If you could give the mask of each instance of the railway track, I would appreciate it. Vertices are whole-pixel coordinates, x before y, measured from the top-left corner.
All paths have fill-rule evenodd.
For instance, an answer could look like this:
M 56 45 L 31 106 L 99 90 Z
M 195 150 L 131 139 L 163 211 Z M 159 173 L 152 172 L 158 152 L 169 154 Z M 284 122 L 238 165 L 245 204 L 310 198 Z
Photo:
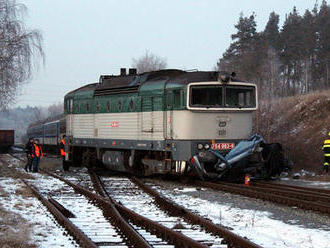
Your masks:
M 298 207 L 302 209 L 316 211 L 321 213 L 330 214 L 330 194 L 328 190 L 294 186 L 287 185 L 283 185 L 271 183 L 253 183 L 249 186 L 246 186 L 238 184 L 226 183 L 220 182 L 216 183 L 199 181 L 194 181 L 194 185 L 201 187 L 211 188 L 216 190 L 220 190 L 226 192 L 238 194 L 254 198 L 256 198 L 284 205 Z
M 72 189 L 81 197 L 88 201 L 93 202 L 94 212 L 102 210 L 106 221 L 111 224 L 117 236 L 123 238 L 115 241 L 98 239 L 103 234 L 95 230 L 104 230 L 103 226 L 99 226 L 94 229 L 94 233 L 97 238 L 90 234 L 88 229 L 84 230 L 89 224 L 81 225 L 72 221 L 73 217 L 66 217 L 75 227 L 97 246 L 108 247 L 209 247 L 260 247 L 255 244 L 230 232 L 226 229 L 196 215 L 184 208 L 165 198 L 136 178 L 125 178 L 105 177 L 99 178 L 95 173 L 91 173 L 91 181 L 88 174 L 66 175 L 67 179 L 45 171 L 44 172 L 64 182 L 72 188 L 68 195 L 72 194 Z M 227 183 L 213 183 L 196 181 L 195 186 L 207 187 L 215 189 L 261 199 L 268 200 L 273 202 L 329 214 L 330 195 L 329 190 L 261 182 L 253 183 L 248 187 Z M 55 194 L 51 199 L 46 200 L 65 216 L 66 210 L 72 206 Z M 67 230 L 79 242 L 85 239 L 74 235 L 76 231 Z M 41 188 L 41 194 L 50 195 L 45 193 Z M 88 245 L 81 245 L 85 247 L 93 247 Z M 78 197 L 75 203 L 79 203 Z
M 133 182 L 128 179 L 114 180 L 116 186 L 112 188 L 107 188 L 108 181 L 103 178 L 105 187 L 99 178 L 92 172 L 91 176 L 95 189 L 100 195 L 95 194 L 78 185 L 72 183 L 72 177 L 68 180 L 50 172 L 42 171 L 61 180 L 66 183 L 98 205 L 105 207 L 109 205 L 113 205 L 123 217 L 147 242 L 151 247 L 247 247 L 261 247 L 246 239 L 238 236 L 225 229 L 218 226 L 207 220 L 193 214 L 178 205 L 170 207 L 169 203 L 163 203 L 163 208 L 171 211 L 165 211 L 161 209 L 159 200 L 151 199 L 156 197 L 150 195 L 144 192 L 145 189 L 141 189 L 140 181 L 132 178 Z M 75 177 L 75 181 L 88 187 L 89 183 L 83 182 Z M 127 193 L 132 189 L 131 194 Z M 146 247 L 144 246 L 133 246 L 136 247 Z M 103 197 L 109 195 L 110 198 Z M 189 217 L 190 221 L 185 220 Z M 140 212 L 137 215 L 136 211 Z
M 92 173 L 93 181 L 101 195 L 107 195 L 113 200 L 119 201 L 124 205 L 128 206 L 132 209 L 137 209 L 143 215 L 148 216 L 158 222 L 164 224 L 164 226 L 170 227 L 179 232 L 194 239 L 208 247 L 261 247 L 231 232 L 222 226 L 216 225 L 210 221 L 201 217 L 178 205 L 172 201 L 164 197 L 160 194 L 146 185 L 141 181 L 136 178 L 114 178 L 104 177 L 101 179 Z M 178 226 L 184 227 L 184 229 L 179 229 Z M 221 245 L 222 242 L 228 245 Z
M 66 183 L 72 187 L 77 191 L 92 200 L 105 209 L 112 205 L 115 207 L 126 220 L 131 229 L 133 230 L 144 238 L 146 243 L 145 245 L 133 245 L 132 247 L 196 247 L 208 247 L 184 235 L 142 216 L 127 208 L 118 203 L 111 201 L 107 200 L 103 197 L 95 194 L 85 189 L 80 186 L 74 184 L 68 180 L 61 177 L 52 173 L 46 172 L 46 173 L 55 177 L 61 180 Z
M 122 237 L 121 231 L 107 219 L 104 216 L 102 210 L 90 202 L 89 199 L 76 192 L 73 188 L 56 180 L 53 184 L 49 185 L 49 178 L 39 178 L 36 187 L 35 183 L 24 180 L 23 181 L 32 191 L 35 196 L 45 205 L 55 218 L 82 247 L 127 247 L 127 242 Z

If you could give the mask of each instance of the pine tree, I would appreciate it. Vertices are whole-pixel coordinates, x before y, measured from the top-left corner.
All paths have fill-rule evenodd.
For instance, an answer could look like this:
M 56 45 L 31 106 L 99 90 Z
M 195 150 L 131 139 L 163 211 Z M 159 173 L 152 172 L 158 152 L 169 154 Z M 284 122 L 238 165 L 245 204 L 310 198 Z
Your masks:
M 278 50 L 279 46 L 279 15 L 274 12 L 272 12 L 269 17 L 269 19 L 266 25 L 265 29 L 263 33 L 264 38 L 268 45 L 272 46 L 274 49 Z
M 317 31 L 319 36 L 317 42 L 318 42 L 317 47 L 317 72 L 320 79 L 323 83 L 323 87 L 330 87 L 330 8 L 325 0 L 323 0 L 319 12 L 317 19 Z
M 303 48 L 302 55 L 304 58 L 304 92 L 308 92 L 312 86 L 311 83 L 314 81 L 312 77 L 312 71 L 315 66 L 315 62 L 316 42 L 317 38 L 316 34 L 315 17 L 309 10 L 306 10 L 302 20 L 302 31 L 304 35 L 302 36 L 303 44 Z
M 257 36 L 256 29 L 255 15 L 254 13 L 248 17 L 243 17 L 243 14 L 241 14 L 238 22 L 235 26 L 238 32 L 231 36 L 233 41 L 230 46 L 223 55 L 223 59 L 220 59 L 218 63 L 220 70 L 224 70 L 233 69 L 237 72 L 244 77 L 249 80 L 253 79 L 254 75 L 255 65 L 254 60 L 256 40 Z
M 296 94 L 301 82 L 302 72 L 302 65 L 304 44 L 302 39 L 303 35 L 302 24 L 302 19 L 294 6 L 293 10 L 287 17 L 282 28 L 280 39 L 281 41 L 281 48 L 280 46 L 281 54 L 280 54 L 283 65 L 282 68 L 282 72 L 284 76 L 284 82 L 286 86 L 286 93 L 290 95 Z

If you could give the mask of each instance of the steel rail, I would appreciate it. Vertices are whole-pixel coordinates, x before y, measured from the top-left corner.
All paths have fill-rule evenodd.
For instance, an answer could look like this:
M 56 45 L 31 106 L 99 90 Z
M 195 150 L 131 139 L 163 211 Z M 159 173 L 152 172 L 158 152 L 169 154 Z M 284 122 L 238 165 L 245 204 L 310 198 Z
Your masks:
M 273 183 L 259 182 L 253 182 L 252 185 L 260 186 L 265 187 L 263 186 L 277 188 L 282 188 L 289 189 L 301 192 L 307 192 L 317 193 L 321 195 L 326 195 L 330 196 L 330 189 L 316 188 L 299 186 L 286 184 Z
M 90 239 L 77 227 L 67 218 L 49 201 L 44 197 L 42 195 L 36 188 L 23 179 L 21 179 L 27 186 L 32 192 L 42 203 L 50 212 L 55 218 L 60 225 L 67 230 L 70 235 L 74 237 L 74 239 L 78 242 L 81 247 L 92 248 L 94 248 L 99 247 Z
M 100 195 L 108 197 L 110 201 L 117 205 L 116 206 L 121 213 L 121 214 L 134 223 L 139 226 L 141 226 L 155 234 L 159 234 L 164 239 L 174 243 L 176 247 L 206 247 L 198 242 L 178 232 L 176 232 L 166 227 L 146 218 L 142 216 L 135 217 L 136 213 L 129 209 L 116 202 L 108 193 L 105 189 L 103 184 L 100 179 L 93 170 L 89 170 L 90 175 L 93 185 L 95 189 Z M 168 235 L 171 234 L 171 236 Z
M 113 204 L 105 199 L 105 198 L 98 195 L 78 185 L 74 184 L 68 180 L 64 178 L 46 170 L 39 169 L 44 173 L 56 178 L 64 182 L 71 187 L 77 192 L 85 196 L 90 200 L 95 203 L 103 210 L 103 214 L 110 220 L 111 224 L 119 229 L 119 230 L 125 237 L 128 245 L 132 247 L 141 247 L 141 248 L 145 247 L 150 248 L 151 246 L 137 231 L 133 229 L 133 227 L 129 224 L 127 222 L 121 215 Z
M 248 189 L 257 191 L 261 192 L 265 192 L 267 189 L 267 193 L 271 193 L 297 199 L 300 200 L 305 200 L 313 202 L 317 201 L 318 202 L 329 203 L 330 201 L 330 195 L 315 192 L 298 190 L 289 188 L 268 186 L 267 184 L 263 185 L 252 183 L 253 184 L 249 185 Z M 243 184 L 238 184 L 223 182 L 219 182 L 216 184 L 222 185 L 226 185 L 232 187 L 242 188 L 242 185 Z M 246 188 L 246 186 L 243 186 L 244 187 Z
M 190 223 L 201 226 L 203 228 L 207 231 L 215 235 L 222 237 L 229 246 L 230 247 L 234 247 L 259 248 L 262 247 L 246 239 L 239 236 L 223 227 L 224 226 L 217 225 L 210 221 L 198 215 L 193 213 L 189 210 L 177 204 L 171 200 L 163 196 L 159 193 L 143 183 L 142 181 L 134 177 L 130 177 L 131 181 L 140 187 L 140 188 L 153 197 L 160 208 L 172 215 L 181 217 Z
M 254 185 L 252 184 L 250 188 L 254 190 L 263 191 L 267 190 L 267 192 L 285 196 L 293 198 L 311 201 L 329 203 L 330 201 L 330 195 L 315 192 L 298 190 L 294 189 L 293 190 L 289 188 L 276 187 L 264 185 Z
M 60 180 L 64 182 L 75 189 L 79 193 L 85 196 L 97 204 L 101 208 L 106 211 L 105 216 L 111 207 L 115 209 L 121 214 L 119 215 L 124 221 L 124 223 L 130 227 L 130 229 L 137 233 L 123 218 L 122 216 L 129 220 L 136 225 L 142 227 L 146 230 L 166 240 L 177 247 L 188 248 L 208 248 L 204 245 L 182 234 L 155 222 L 132 211 L 113 200 L 114 199 L 110 200 L 98 194 L 96 194 L 78 185 L 74 184 L 67 180 L 53 173 L 44 170 L 41 171 Z M 144 245 L 134 244 L 134 247 L 152 247 L 140 236 L 145 243 Z M 116 226 L 121 223 L 115 222 Z M 125 237 L 130 238 L 129 235 Z
M 297 199 L 293 199 L 289 197 L 279 195 L 265 192 L 265 190 L 262 192 L 257 190 L 253 190 L 252 187 L 244 186 L 244 187 L 235 185 L 237 186 L 215 183 L 198 181 L 194 181 L 194 184 L 201 187 L 206 187 L 227 192 L 232 193 L 238 194 L 254 198 L 265 200 L 284 205 L 295 206 L 307 210 L 312 210 L 317 211 L 323 213 L 330 214 L 330 205 L 323 203 L 319 203 L 303 200 Z

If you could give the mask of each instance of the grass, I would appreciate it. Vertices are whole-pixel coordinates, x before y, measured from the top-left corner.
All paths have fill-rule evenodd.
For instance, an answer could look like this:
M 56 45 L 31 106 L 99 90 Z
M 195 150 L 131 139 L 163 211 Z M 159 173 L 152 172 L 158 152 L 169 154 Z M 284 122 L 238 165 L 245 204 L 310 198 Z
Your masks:
M 329 131 L 330 115 L 330 90 L 315 92 L 308 94 L 260 102 L 260 107 L 255 116 L 255 131 L 263 136 L 268 143 L 274 142 L 278 142 L 282 144 L 294 163 L 296 171 L 303 169 L 313 171 L 320 175 L 323 167 L 323 153 L 321 149 L 323 142 L 327 137 Z
M 0 242 L 0 247 L 3 248 L 7 247 L 14 248 L 36 248 L 35 244 L 29 244 L 31 227 L 27 224 L 24 224 L 24 220 L 17 214 L 10 212 L 6 211 L 0 207 L 0 231 L 1 235 Z

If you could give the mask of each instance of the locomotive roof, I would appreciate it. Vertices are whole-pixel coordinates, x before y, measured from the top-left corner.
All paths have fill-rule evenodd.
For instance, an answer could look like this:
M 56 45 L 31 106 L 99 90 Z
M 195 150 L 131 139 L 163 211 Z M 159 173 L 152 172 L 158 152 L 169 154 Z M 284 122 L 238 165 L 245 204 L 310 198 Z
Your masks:
M 143 73 L 134 75 L 101 75 L 98 83 L 89 84 L 72 91 L 67 94 L 75 94 L 89 96 L 93 95 L 98 96 L 111 93 L 124 93 L 137 92 L 141 85 L 143 89 L 150 88 L 162 88 L 166 82 L 166 88 L 181 87 L 188 84 L 192 82 L 202 82 L 217 81 L 219 73 L 218 71 L 186 71 L 175 69 L 165 69 L 167 70 L 162 70 Z M 235 79 L 236 82 L 243 82 L 235 78 Z
M 173 82 L 181 84 L 187 84 L 191 82 L 210 81 L 217 81 L 218 72 L 212 71 L 196 71 L 190 72 L 181 70 L 173 69 L 166 69 L 168 70 L 163 70 L 148 72 L 136 75 L 114 76 L 100 76 L 100 84 L 97 85 L 96 89 L 107 89 L 123 87 L 130 87 L 144 84 L 148 82 L 155 81 L 162 81 Z

